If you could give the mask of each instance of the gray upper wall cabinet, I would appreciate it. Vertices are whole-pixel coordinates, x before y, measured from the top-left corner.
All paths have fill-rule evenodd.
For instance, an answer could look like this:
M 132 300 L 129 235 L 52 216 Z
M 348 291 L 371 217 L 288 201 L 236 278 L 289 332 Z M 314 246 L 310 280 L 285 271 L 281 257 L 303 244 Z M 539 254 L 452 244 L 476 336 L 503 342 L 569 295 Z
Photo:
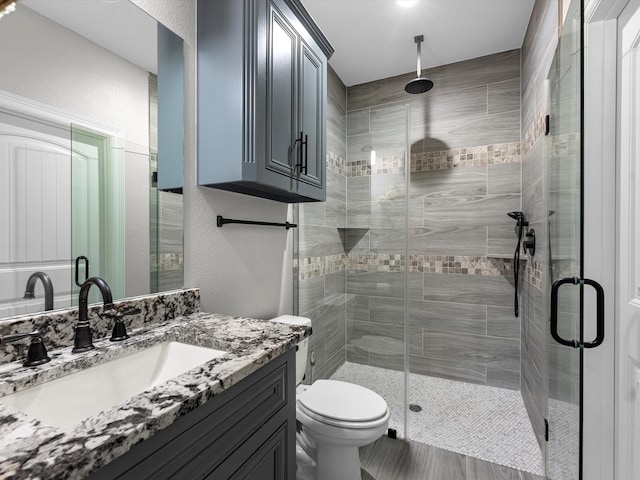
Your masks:
M 327 60 L 333 49 L 298 0 L 199 0 L 197 9 L 198 71 L 198 184 L 290 203 L 326 200 L 325 180 Z

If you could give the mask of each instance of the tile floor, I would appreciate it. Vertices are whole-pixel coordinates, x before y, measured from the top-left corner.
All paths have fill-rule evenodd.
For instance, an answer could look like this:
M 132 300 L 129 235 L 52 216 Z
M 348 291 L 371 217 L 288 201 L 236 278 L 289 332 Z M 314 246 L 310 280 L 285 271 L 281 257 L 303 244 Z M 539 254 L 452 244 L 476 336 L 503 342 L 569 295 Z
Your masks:
M 408 425 L 408 436 L 410 440 L 475 459 L 500 465 L 537 475 L 543 475 L 542 457 L 519 391 L 464 383 L 419 375 L 409 374 L 409 402 L 422 406 L 421 412 L 409 412 Z M 397 429 L 400 437 L 407 438 L 403 431 L 404 389 L 404 374 L 401 372 L 347 362 L 334 373 L 331 379 L 347 381 L 362 385 L 375 391 L 385 398 L 391 411 L 390 427 Z M 469 468 L 476 468 L 476 462 Z

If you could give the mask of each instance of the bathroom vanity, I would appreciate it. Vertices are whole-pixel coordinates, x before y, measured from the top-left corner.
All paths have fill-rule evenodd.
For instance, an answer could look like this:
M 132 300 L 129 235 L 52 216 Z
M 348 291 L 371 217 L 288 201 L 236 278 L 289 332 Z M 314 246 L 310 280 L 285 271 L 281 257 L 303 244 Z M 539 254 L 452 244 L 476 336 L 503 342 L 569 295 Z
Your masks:
M 294 345 L 310 334 L 310 329 L 258 320 L 203 313 L 194 313 L 163 323 L 151 324 L 130 332 L 131 338 L 125 342 L 113 343 L 106 339 L 94 342 L 97 349 L 74 356 L 68 348 L 49 351 L 52 361 L 37 368 L 25 368 L 17 361 L 0 367 L 0 477 L 17 479 L 38 478 L 90 478 L 95 479 L 132 478 L 168 478 L 179 472 L 180 478 L 295 478 L 295 384 Z M 80 369 L 95 369 L 112 365 L 115 359 L 126 355 L 125 360 L 158 344 L 169 341 L 224 351 L 208 361 L 73 425 L 52 426 L 2 402 L 3 398 L 33 385 L 51 383 Z

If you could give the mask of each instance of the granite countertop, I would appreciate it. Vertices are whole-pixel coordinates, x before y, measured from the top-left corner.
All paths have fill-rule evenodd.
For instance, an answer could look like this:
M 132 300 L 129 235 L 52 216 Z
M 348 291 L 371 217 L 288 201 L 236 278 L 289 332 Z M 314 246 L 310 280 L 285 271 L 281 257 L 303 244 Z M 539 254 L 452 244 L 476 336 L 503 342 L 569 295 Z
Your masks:
M 41 366 L 29 368 L 22 367 L 21 362 L 0 365 L 0 396 L 57 378 L 164 341 L 170 340 L 222 350 L 228 352 L 165 383 L 142 393 L 115 407 L 83 421 L 74 427 L 62 428 L 49 426 L 7 406 L 0 404 L 0 479 L 38 479 L 83 478 L 126 452 L 136 444 L 168 426 L 177 419 L 233 385 L 291 348 L 310 333 L 309 328 L 259 320 L 196 312 L 164 324 L 156 324 L 130 332 L 131 338 L 121 343 L 114 343 L 106 339 L 93 342 L 97 349 L 81 354 L 72 354 L 68 348 L 48 352 L 53 361 Z

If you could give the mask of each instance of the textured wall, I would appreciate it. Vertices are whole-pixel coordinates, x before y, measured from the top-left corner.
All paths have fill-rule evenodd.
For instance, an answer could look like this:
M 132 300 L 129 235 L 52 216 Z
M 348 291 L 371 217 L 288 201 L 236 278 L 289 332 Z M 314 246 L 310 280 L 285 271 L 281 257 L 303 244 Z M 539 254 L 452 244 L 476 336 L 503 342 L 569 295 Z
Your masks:
M 545 81 L 548 75 L 557 43 L 558 0 L 537 0 L 534 6 L 522 49 L 522 115 L 521 124 L 523 144 L 522 204 L 524 213 L 531 222 L 530 227 L 535 229 L 537 241 L 535 262 L 527 262 L 521 300 L 522 386 L 522 395 L 540 445 L 544 442 L 544 425 L 543 421 L 546 405 L 545 365 L 547 320 L 546 296 L 545 292 L 549 287 L 539 262 L 547 256 L 547 209 L 545 197 L 544 146 L 544 117 L 547 110 Z
M 347 290 L 349 297 L 349 360 L 390 368 L 403 369 L 404 313 L 404 157 L 407 116 L 405 104 L 409 105 L 408 139 L 410 144 L 409 229 L 410 366 L 412 372 L 516 389 L 520 386 L 520 330 L 513 313 L 512 258 L 516 237 L 507 212 L 520 209 L 520 50 L 516 50 L 431 69 L 423 73 L 436 84 L 430 92 L 415 97 L 404 93 L 404 84 L 414 76 L 409 74 L 353 87 L 348 90 L 348 163 L 349 167 L 347 221 L 356 239 L 348 259 Z M 384 162 L 368 165 L 371 147 Z

